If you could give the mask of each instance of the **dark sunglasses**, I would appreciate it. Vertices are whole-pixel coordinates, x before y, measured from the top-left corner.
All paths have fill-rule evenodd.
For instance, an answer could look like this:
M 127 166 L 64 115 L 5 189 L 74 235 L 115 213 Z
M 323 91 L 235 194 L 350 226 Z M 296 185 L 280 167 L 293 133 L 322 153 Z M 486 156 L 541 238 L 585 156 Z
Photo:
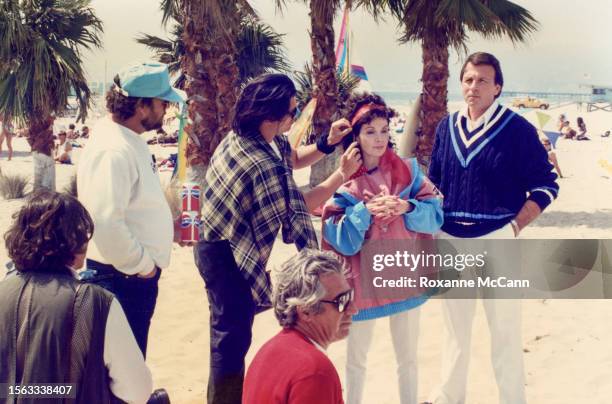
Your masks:
M 320 302 L 328 303 L 335 305 L 339 313 L 343 313 L 348 308 L 354 297 L 354 291 L 355 290 L 351 289 L 339 295 L 333 300 L 320 300 Z

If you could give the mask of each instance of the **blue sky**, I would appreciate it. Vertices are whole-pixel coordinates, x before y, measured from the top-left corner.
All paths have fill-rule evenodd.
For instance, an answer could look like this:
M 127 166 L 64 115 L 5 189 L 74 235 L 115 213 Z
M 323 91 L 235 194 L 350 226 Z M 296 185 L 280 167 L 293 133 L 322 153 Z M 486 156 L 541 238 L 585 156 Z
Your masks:
M 612 85 L 612 2 L 608 0 L 590 0 L 582 2 L 570 0 L 514 0 L 530 11 L 541 24 L 539 31 L 532 35 L 528 43 L 515 46 L 509 41 L 486 40 L 475 34 L 470 34 L 469 52 L 486 51 L 495 54 L 501 62 L 507 90 L 526 91 L 556 91 L 571 92 L 586 91 L 578 86 L 588 83 Z M 421 60 L 420 45 L 415 43 L 400 45 L 397 41 L 399 34 L 396 22 L 390 18 L 377 24 L 370 16 L 360 11 L 351 13 L 351 26 L 356 57 L 365 67 L 375 91 L 416 91 L 420 90 Z M 164 36 L 165 32 L 160 23 L 161 16 L 157 0 L 93 0 L 92 5 L 104 24 L 104 49 L 85 55 L 88 77 L 93 81 L 103 81 L 106 62 L 108 81 L 121 66 L 132 62 L 150 59 L 152 55 L 145 47 L 136 43 L 133 38 L 142 32 Z M 281 14 L 276 10 L 271 0 L 251 0 L 252 4 L 265 22 L 269 23 L 277 32 L 285 34 L 287 55 L 294 69 L 300 69 L 310 57 L 308 8 L 299 1 L 288 1 L 289 6 Z M 456 94 L 459 90 L 458 74 L 464 57 L 451 52 L 449 91 Z M 342 15 L 339 11 L 335 25 L 337 35 Z

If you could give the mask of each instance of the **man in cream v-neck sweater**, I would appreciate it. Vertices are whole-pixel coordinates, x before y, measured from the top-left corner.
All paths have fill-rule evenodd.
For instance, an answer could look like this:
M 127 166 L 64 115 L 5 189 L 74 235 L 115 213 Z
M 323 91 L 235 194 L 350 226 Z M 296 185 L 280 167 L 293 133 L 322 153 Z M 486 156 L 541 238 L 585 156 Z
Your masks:
M 184 96 L 170 86 L 166 64 L 148 63 L 127 67 L 115 77 L 114 83 L 106 96 L 107 108 L 110 114 L 95 127 L 90 141 L 80 159 L 77 174 L 78 197 L 93 218 L 95 229 L 90 245 L 87 268 L 96 271 L 93 281 L 113 292 L 122 305 L 142 353 L 146 355 L 148 332 L 157 299 L 160 270 L 169 265 L 174 232 L 172 216 L 162 190 L 154 161 L 146 143 L 140 136 L 144 132 L 160 128 L 168 102 L 183 102 Z

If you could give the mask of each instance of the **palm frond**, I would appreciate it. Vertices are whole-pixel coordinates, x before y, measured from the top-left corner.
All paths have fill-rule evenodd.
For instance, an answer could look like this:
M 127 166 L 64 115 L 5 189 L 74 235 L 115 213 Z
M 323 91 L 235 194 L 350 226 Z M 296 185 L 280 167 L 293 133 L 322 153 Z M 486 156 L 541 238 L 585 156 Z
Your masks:
M 515 43 L 524 41 L 531 32 L 537 30 L 538 24 L 534 17 L 525 9 L 507 0 L 443 0 L 435 2 L 427 0 L 404 0 L 406 4 L 402 14 L 403 34 L 400 39 L 401 42 L 421 41 L 426 38 L 443 47 L 450 46 L 459 51 L 465 51 L 468 37 L 468 31 L 477 32 L 487 38 L 500 38 L 507 37 Z
M 288 71 L 290 67 L 286 60 L 282 39 L 284 35 L 275 33 L 271 26 L 260 21 L 249 18 L 243 18 L 237 44 L 238 56 L 237 61 L 240 72 L 241 82 L 244 82 L 265 72 L 272 71 Z
M 287 6 L 287 0 L 274 0 L 277 12 L 281 13 L 282 14 Z
M 251 78 L 268 71 L 288 71 L 290 67 L 287 61 L 283 44 L 283 35 L 277 33 L 267 24 L 259 20 L 247 10 L 243 12 L 236 43 L 237 51 L 237 62 L 240 73 L 240 81 L 245 82 Z M 136 38 L 137 42 L 146 46 L 153 51 L 157 60 L 168 65 L 170 73 L 176 76 L 175 87 L 184 88 L 186 79 L 180 70 L 180 60 L 185 51 L 182 38 L 183 26 L 175 22 L 169 37 L 165 39 L 153 35 L 143 34 Z
M 314 85 L 314 72 L 311 64 L 305 64 L 303 71 L 296 71 L 293 73 L 293 77 L 297 90 L 296 99 L 299 107 L 302 108 L 309 102 L 312 97 Z M 359 85 L 361 79 L 354 75 L 341 72 L 336 72 L 336 79 L 338 86 L 338 105 L 340 110 L 344 109 L 349 98 Z
M 485 0 L 484 2 L 493 14 L 497 16 L 500 25 L 499 32 L 493 36 L 498 37 L 507 36 L 515 45 L 519 42 L 525 42 L 530 34 L 538 30 L 539 24 L 533 15 L 526 9 L 516 4 L 506 0 Z M 486 33 L 483 34 L 488 37 Z
M 89 0 L 58 1 L 48 0 L 38 1 L 7 1 L 0 4 L 0 84 L 0 112 L 16 119 L 21 123 L 33 118 L 61 112 L 65 109 L 70 95 L 75 94 L 80 107 L 78 119 L 84 119 L 87 114 L 90 94 L 81 60 L 81 54 L 83 50 L 101 47 L 102 22 L 95 16 Z
M 173 42 L 167 39 L 163 39 L 156 36 L 142 33 L 136 38 L 136 42 L 144 45 L 151 51 L 155 52 L 156 56 L 160 56 L 167 53 L 172 53 L 174 48 Z
M 160 9 L 162 12 L 162 25 L 166 25 L 170 20 L 180 20 L 181 11 L 183 7 L 182 0 L 162 0 L 160 4 Z
M 401 21 L 406 5 L 406 0 L 353 0 L 352 5 L 353 9 L 359 8 L 364 10 L 373 16 L 374 20 L 378 22 L 384 21 L 385 15 L 390 15 L 398 21 Z

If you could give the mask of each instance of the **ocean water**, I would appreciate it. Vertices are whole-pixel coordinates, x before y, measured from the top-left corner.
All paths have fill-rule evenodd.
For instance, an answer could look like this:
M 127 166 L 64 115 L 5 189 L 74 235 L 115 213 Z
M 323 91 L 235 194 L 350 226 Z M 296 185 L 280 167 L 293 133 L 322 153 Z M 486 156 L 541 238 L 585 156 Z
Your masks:
M 390 105 L 407 105 L 412 103 L 420 93 L 418 92 L 406 92 L 384 91 L 373 91 L 385 99 L 386 103 Z M 458 102 L 463 101 L 462 95 L 458 94 L 448 94 L 448 102 Z
M 386 103 L 394 108 L 404 111 L 408 110 L 420 93 L 414 92 L 374 91 L 385 99 Z M 564 95 L 554 93 L 550 94 L 543 93 L 533 96 L 550 104 L 550 109 L 554 109 L 565 105 L 575 103 L 579 101 L 585 102 L 588 96 L 581 97 Z M 448 108 L 450 112 L 460 109 L 464 104 L 463 96 L 460 94 L 451 94 L 448 95 Z M 498 100 L 504 106 L 511 107 L 514 99 L 520 96 L 516 95 L 509 96 L 502 93 Z M 531 109 L 525 109 L 524 113 Z
M 373 91 L 383 97 L 388 105 L 410 105 L 420 93 L 418 92 L 404 92 L 382 91 Z M 461 94 L 448 93 L 448 103 L 462 103 L 464 100 Z M 499 100 L 501 104 L 511 104 L 515 97 L 509 96 L 503 96 L 503 93 Z M 547 100 L 552 103 L 560 101 L 558 97 L 552 96 L 546 97 L 537 97 L 543 100 Z

